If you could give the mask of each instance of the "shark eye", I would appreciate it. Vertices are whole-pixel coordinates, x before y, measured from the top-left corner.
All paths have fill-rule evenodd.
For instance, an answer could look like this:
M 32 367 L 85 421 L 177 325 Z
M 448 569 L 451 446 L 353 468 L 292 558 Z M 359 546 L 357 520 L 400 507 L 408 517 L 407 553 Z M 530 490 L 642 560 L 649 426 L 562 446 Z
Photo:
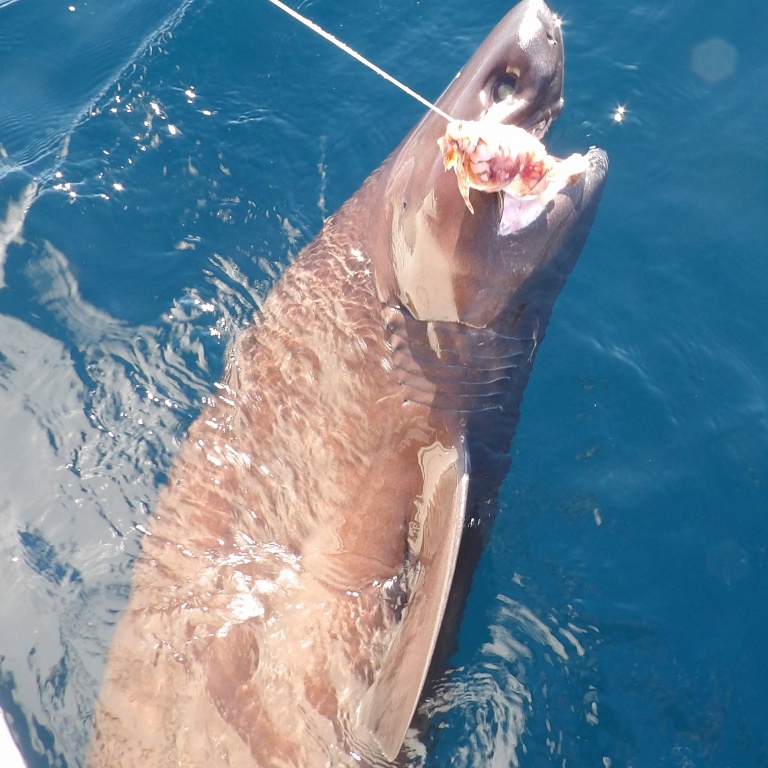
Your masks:
M 514 73 L 507 72 L 496 80 L 492 87 L 491 93 L 494 102 L 498 103 L 505 100 L 514 94 L 515 88 L 517 84 L 518 78 Z

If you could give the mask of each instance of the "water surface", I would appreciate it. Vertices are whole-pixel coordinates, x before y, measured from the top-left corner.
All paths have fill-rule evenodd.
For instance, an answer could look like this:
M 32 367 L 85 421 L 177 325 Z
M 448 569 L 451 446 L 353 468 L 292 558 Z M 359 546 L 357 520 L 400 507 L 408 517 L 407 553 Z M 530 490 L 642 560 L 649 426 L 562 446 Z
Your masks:
M 432 728 L 424 742 L 409 743 L 413 766 L 768 766 L 765 642 L 768 629 L 768 347 L 764 307 L 768 291 L 768 130 L 766 9 L 705 1 L 561 3 L 553 7 L 563 17 L 566 46 L 566 109 L 547 142 L 560 155 L 598 144 L 611 154 L 610 180 L 593 233 L 556 307 L 529 385 L 492 543 L 480 565 L 450 669 L 421 709 Z M 285 264 L 396 144 L 421 115 L 421 107 L 262 1 L 194 1 L 0 2 L 0 527 L 0 698 L 30 766 L 80 766 L 111 631 L 124 604 L 139 537 L 186 429 L 222 370 L 226 346 L 251 316 Z M 302 5 L 304 12 L 429 98 L 435 99 L 508 6 L 487 0 L 370 3 L 318 0 Z

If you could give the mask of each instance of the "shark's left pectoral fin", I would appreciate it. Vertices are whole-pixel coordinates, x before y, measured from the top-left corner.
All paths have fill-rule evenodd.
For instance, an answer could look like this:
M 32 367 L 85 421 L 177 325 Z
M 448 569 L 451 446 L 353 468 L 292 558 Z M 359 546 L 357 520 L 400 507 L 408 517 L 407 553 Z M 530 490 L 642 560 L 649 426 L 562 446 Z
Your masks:
M 418 702 L 432 658 L 447 602 L 456 565 L 465 517 L 468 485 L 468 459 L 463 442 L 449 447 L 436 443 L 420 451 L 419 458 L 424 480 L 422 495 L 415 501 L 416 512 L 409 528 L 408 545 L 411 562 L 415 564 L 413 577 L 409 582 L 409 598 L 401 621 L 378 676 L 362 701 L 359 712 L 357 737 L 364 743 L 373 744 L 390 760 L 394 760 L 398 753 Z

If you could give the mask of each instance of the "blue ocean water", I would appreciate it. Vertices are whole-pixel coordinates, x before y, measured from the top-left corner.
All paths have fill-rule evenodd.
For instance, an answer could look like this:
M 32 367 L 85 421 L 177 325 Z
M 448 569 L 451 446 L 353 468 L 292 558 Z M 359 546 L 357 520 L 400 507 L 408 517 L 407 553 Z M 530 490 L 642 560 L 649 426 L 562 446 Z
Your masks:
M 494 536 L 477 573 L 450 670 L 421 708 L 432 726 L 425 742 L 410 744 L 413 766 L 768 766 L 768 599 L 768 337 L 764 309 L 768 292 L 768 108 L 767 9 L 697 0 L 577 3 L 552 3 L 562 18 L 566 48 L 566 108 L 546 142 L 559 156 L 597 144 L 611 155 L 609 183 L 591 237 L 556 307 L 527 390 Z M 222 368 L 227 345 L 251 316 L 285 264 L 402 138 L 423 109 L 262 0 L 221 3 L 192 0 L 0 0 L 0 679 L 0 700 L 30 766 L 80 766 L 110 635 L 127 595 L 132 556 L 180 441 Z M 435 99 L 509 6 L 495 2 L 314 0 L 301 10 L 427 97 Z

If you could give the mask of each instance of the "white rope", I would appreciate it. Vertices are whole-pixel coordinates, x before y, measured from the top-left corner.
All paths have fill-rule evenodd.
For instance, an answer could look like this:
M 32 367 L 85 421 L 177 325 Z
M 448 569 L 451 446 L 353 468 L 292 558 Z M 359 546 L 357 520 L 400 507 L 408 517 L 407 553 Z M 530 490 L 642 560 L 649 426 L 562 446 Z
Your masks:
M 304 25 L 324 38 L 391 83 L 431 110 L 443 117 L 451 123 L 453 119 L 446 113 L 361 55 L 313 22 L 279 0 L 267 0 Z

